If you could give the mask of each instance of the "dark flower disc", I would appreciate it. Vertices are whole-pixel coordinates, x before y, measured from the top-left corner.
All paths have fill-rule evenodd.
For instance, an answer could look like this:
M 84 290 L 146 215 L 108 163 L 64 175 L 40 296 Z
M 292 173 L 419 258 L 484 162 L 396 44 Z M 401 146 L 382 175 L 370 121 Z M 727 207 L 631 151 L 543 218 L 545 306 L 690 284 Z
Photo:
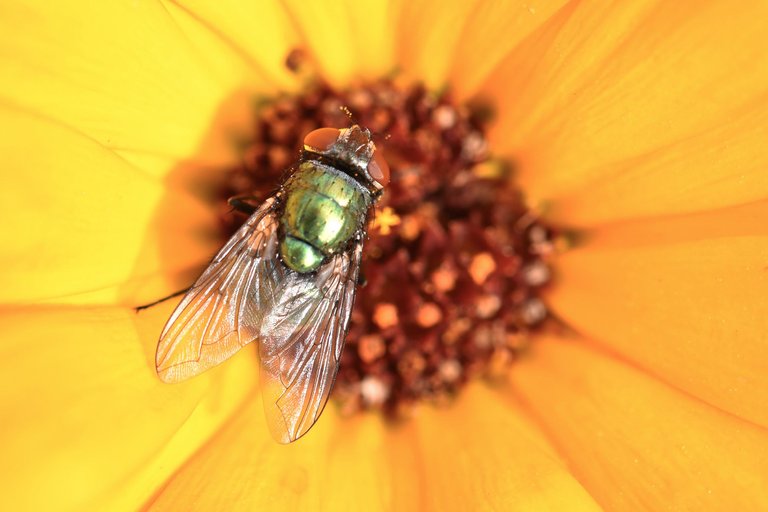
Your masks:
M 435 94 L 418 85 L 404 85 L 389 79 L 338 90 L 323 84 L 312 84 L 300 95 L 277 97 L 257 107 L 255 136 L 244 153 L 242 164 L 228 173 L 227 186 L 221 191 L 223 235 L 228 236 L 245 220 L 224 206 L 230 196 L 251 195 L 265 199 L 281 182 L 287 169 L 297 160 L 304 135 L 319 127 L 347 127 L 355 122 L 370 129 L 391 167 L 392 180 L 373 215 L 361 270 L 368 283 L 359 288 L 334 393 L 344 413 L 376 407 L 392 417 L 409 411 L 410 405 L 422 399 L 446 400 L 473 377 L 499 375 L 525 346 L 531 332 L 543 325 L 548 313 L 537 292 L 551 280 L 547 257 L 553 250 L 553 233 L 525 208 L 522 194 L 514 187 L 511 164 L 493 159 L 485 135 L 490 120 L 486 109 L 454 104 L 449 93 Z

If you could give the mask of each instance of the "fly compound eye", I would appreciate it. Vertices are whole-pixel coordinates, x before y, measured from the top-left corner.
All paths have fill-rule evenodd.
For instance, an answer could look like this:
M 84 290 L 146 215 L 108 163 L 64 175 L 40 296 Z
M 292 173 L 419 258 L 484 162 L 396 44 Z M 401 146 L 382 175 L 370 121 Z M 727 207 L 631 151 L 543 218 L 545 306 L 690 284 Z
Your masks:
M 323 152 L 329 149 L 332 144 L 336 142 L 340 134 L 340 130 L 336 128 L 324 127 L 312 131 L 305 136 L 304 143 L 305 148 L 311 150 L 319 152 Z
M 377 149 L 373 152 L 373 156 L 369 162 L 368 167 L 368 172 L 371 177 L 383 187 L 389 183 L 390 177 L 390 170 L 381 150 Z

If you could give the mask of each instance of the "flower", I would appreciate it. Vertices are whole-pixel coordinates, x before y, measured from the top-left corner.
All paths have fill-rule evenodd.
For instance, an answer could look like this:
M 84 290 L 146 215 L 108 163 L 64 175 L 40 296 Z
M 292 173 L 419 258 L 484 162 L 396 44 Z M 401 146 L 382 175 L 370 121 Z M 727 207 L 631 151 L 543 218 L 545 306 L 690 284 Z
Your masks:
M 0 154 L 3 158 L 2 356 L 0 405 L 3 501 L 12 509 L 281 509 L 285 508 L 478 509 L 758 509 L 767 507 L 768 397 L 766 179 L 766 7 L 760 2 L 645 2 L 455 3 L 356 2 L 214 3 L 172 1 L 68 5 L 7 3 L 0 18 Z M 202 195 L 179 185 L 233 162 L 248 125 L 247 101 L 258 93 L 299 88 L 283 61 L 295 46 L 305 46 L 323 77 L 339 87 L 355 77 L 376 78 L 395 69 L 436 89 L 448 83 L 460 98 L 492 98 L 499 113 L 490 135 L 492 152 L 516 160 L 520 184 L 547 221 L 577 230 L 580 238 L 554 263 L 557 283 L 544 300 L 572 331 L 541 336 L 500 386 L 474 384 L 450 408 L 421 407 L 418 417 L 392 428 L 373 413 L 343 420 L 330 408 L 306 438 L 288 447 L 273 444 L 262 421 L 252 350 L 183 385 L 165 385 L 155 378 L 153 360 L 157 333 L 174 305 L 165 303 L 137 316 L 132 308 L 178 289 L 215 250 L 216 240 L 196 232 L 202 225 L 215 230 L 216 213 Z

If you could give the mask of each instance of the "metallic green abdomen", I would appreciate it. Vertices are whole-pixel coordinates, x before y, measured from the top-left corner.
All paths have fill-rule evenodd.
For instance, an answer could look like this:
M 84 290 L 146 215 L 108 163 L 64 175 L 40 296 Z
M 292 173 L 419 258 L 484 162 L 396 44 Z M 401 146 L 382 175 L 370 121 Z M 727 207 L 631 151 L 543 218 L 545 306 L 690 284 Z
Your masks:
M 299 272 L 309 272 L 317 269 L 327 256 L 333 254 L 343 247 L 361 226 L 370 203 L 370 199 L 365 191 L 349 176 L 328 166 L 312 161 L 304 161 L 285 185 L 286 197 L 281 222 L 284 236 L 280 246 L 280 254 L 285 264 L 290 268 Z

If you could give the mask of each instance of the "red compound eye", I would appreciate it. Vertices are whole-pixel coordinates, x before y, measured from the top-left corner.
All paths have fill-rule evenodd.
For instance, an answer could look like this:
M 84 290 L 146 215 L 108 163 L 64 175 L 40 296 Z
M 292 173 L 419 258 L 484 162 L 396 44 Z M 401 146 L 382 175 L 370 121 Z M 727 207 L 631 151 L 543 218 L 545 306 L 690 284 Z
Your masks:
M 373 152 L 373 156 L 369 162 L 368 167 L 368 172 L 373 179 L 377 181 L 380 185 L 385 186 L 389 183 L 390 177 L 390 170 L 381 150 L 377 149 Z
M 312 131 L 305 136 L 304 141 L 304 145 L 316 151 L 325 151 L 337 140 L 340 134 L 340 130 L 335 128 L 323 127 Z

